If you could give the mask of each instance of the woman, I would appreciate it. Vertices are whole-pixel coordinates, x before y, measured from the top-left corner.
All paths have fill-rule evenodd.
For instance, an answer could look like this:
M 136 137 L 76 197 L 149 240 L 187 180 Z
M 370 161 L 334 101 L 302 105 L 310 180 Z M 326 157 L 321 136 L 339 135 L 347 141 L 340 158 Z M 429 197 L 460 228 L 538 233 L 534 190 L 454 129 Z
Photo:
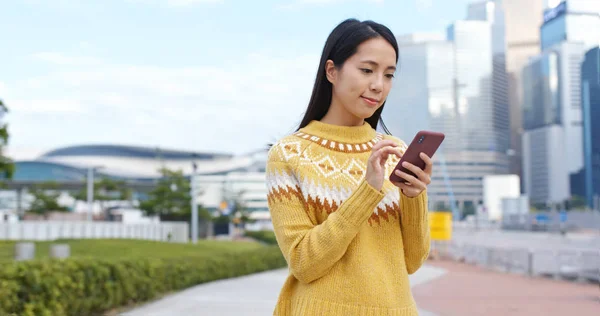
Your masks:
M 387 179 L 407 146 L 397 138 L 375 132 L 391 85 L 398 59 L 398 46 L 389 28 L 371 21 L 360 22 L 349 18 L 332 31 L 325 44 L 308 108 L 298 130 L 275 143 L 269 151 L 267 166 L 268 201 L 277 242 L 289 266 L 290 274 L 282 288 L 274 315 L 419 315 L 410 290 L 408 275 L 416 272 L 428 256 L 430 244 L 426 188 L 430 181 L 432 162 L 425 154 L 420 155 L 427 165 L 424 171 L 413 165 L 407 166 L 417 177 L 398 172 L 408 183 L 392 183 Z

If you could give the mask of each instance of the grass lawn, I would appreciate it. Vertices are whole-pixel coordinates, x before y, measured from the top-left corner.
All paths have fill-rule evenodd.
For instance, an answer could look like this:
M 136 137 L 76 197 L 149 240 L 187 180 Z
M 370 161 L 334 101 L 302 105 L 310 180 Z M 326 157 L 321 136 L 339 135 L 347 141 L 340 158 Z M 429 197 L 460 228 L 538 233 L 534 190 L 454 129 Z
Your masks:
M 212 240 L 199 240 L 196 245 L 190 243 L 186 244 L 139 240 L 115 239 L 79 239 L 75 240 L 59 240 L 51 242 L 43 241 L 35 241 L 36 255 L 36 259 L 49 258 L 50 244 L 70 244 L 71 257 L 86 257 L 91 258 L 114 259 L 139 258 L 141 257 L 158 258 L 182 256 L 191 257 L 213 256 L 215 255 L 240 251 L 256 249 L 262 247 L 260 243 L 252 242 L 216 241 Z M 0 241 L 0 262 L 7 262 L 13 260 L 16 241 Z

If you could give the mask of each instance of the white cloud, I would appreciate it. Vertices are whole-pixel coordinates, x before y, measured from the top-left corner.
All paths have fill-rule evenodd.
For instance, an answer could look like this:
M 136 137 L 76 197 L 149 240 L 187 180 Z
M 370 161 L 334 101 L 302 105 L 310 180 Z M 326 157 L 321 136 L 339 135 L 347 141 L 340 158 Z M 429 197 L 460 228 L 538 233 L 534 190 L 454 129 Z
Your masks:
M 318 56 L 300 56 L 288 58 L 279 58 L 258 54 L 242 58 L 235 64 L 221 67 L 211 66 L 175 68 L 140 65 L 122 65 L 103 62 L 93 58 L 75 58 L 58 54 L 62 57 L 50 61 L 95 60 L 96 64 L 90 63 L 84 68 L 61 68 L 57 71 L 11 83 L 11 99 L 4 102 L 10 105 L 11 143 L 28 147 L 41 145 L 53 147 L 84 143 L 118 143 L 188 149 L 225 151 L 238 153 L 256 149 L 291 131 L 300 120 L 309 98 L 318 62 Z
M 38 113 L 47 114 L 64 112 L 68 113 L 81 112 L 85 110 L 82 104 L 76 100 L 68 99 L 12 99 L 10 103 L 10 110 L 14 112 L 23 113 Z
M 75 66 L 92 65 L 96 65 L 100 63 L 100 60 L 95 58 L 90 57 L 76 56 L 68 56 L 61 53 L 53 52 L 40 52 L 32 55 L 31 57 L 41 61 L 47 62 L 53 64 L 65 66 Z
M 2 82 L 0 82 L 0 99 L 5 95 L 7 94 L 7 89 L 6 84 L 5 84 Z

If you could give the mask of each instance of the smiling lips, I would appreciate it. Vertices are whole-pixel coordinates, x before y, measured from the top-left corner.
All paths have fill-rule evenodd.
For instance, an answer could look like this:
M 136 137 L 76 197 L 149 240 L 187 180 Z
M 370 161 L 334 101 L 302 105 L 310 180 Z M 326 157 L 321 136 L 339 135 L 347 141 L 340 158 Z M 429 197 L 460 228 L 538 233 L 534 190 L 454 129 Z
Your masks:
M 379 100 L 362 96 L 360 97 L 370 106 L 377 106 L 379 102 Z

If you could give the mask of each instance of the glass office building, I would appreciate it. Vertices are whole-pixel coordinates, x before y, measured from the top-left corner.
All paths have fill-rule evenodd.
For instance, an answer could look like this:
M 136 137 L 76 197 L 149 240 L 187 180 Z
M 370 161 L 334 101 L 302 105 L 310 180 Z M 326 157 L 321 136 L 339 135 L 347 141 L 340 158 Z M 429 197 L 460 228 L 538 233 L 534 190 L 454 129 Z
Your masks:
M 529 62 L 522 72 L 523 82 L 523 169 L 525 192 L 530 195 L 531 201 L 559 203 L 563 202 L 573 195 L 583 195 L 583 182 L 582 178 L 583 162 L 583 137 L 581 107 L 581 65 L 585 51 L 582 43 L 563 42 L 554 46 Z M 557 161 L 558 156 L 565 156 Z M 548 144 L 541 149 L 542 144 Z
M 494 59 L 493 61 L 491 22 L 485 21 L 466 20 L 456 22 L 448 28 L 448 40 L 454 43 L 455 50 L 456 92 L 458 103 L 458 114 L 461 146 L 463 150 L 505 153 L 508 149 L 508 104 L 495 104 L 494 91 Z
M 436 165 L 433 184 L 428 188 L 430 200 L 435 208 L 439 201 L 447 206 L 453 203 L 460 209 L 477 206 L 483 199 L 483 176 L 507 173 L 509 165 L 506 153 L 508 145 L 508 105 L 495 107 L 495 100 L 500 100 L 494 96 L 494 62 L 492 54 L 492 35 L 490 21 L 458 21 L 448 28 L 446 37 L 419 36 L 415 35 L 399 36 L 401 71 L 397 76 L 383 115 L 391 132 L 409 143 L 417 131 L 427 129 L 444 132 L 447 138 L 435 158 Z M 410 120 L 406 119 L 406 113 L 410 113 Z
M 565 41 L 583 43 L 587 49 L 600 45 L 600 1 L 594 0 L 569 0 L 561 2 L 557 7 L 546 10 L 544 14 L 544 22 L 541 28 L 541 49 L 545 50 L 555 45 Z
M 549 52 L 532 61 L 523 71 L 522 76 L 523 80 L 526 84 L 523 90 L 523 126 L 525 130 L 530 130 L 554 124 L 561 124 L 561 104 L 559 86 L 559 57 L 557 52 Z
M 589 207 L 594 207 L 594 196 L 600 196 L 600 47 L 596 47 L 586 53 L 582 68 L 582 98 L 584 138 L 585 194 L 587 203 Z

